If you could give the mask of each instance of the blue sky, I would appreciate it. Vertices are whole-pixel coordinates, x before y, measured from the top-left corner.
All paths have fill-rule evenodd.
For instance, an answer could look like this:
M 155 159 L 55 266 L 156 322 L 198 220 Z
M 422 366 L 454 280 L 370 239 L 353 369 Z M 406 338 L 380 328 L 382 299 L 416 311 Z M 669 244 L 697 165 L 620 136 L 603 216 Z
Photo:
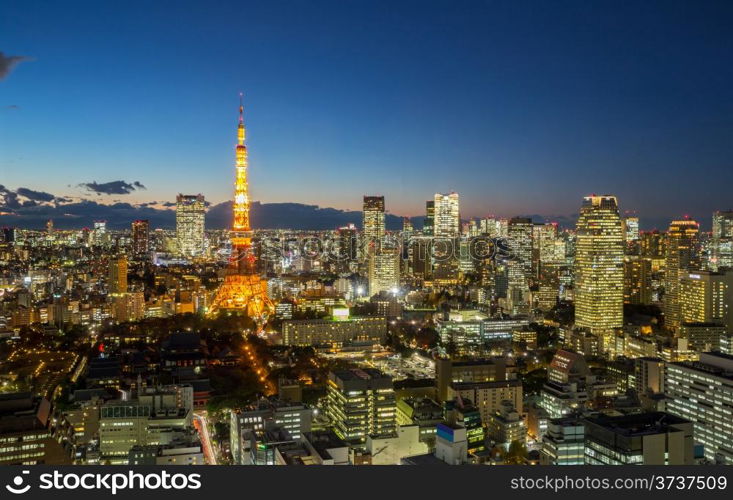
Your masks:
M 178 192 L 201 192 L 214 204 L 231 197 L 238 92 L 244 91 L 253 198 L 266 202 L 296 202 L 358 210 L 362 194 L 384 194 L 390 212 L 418 216 L 434 192 L 458 191 L 462 199 L 462 216 L 577 213 L 582 196 L 593 192 L 617 194 L 623 210 L 635 210 L 643 218 L 673 217 L 686 213 L 708 220 L 713 210 L 731 208 L 733 172 L 733 2 L 548 2 L 304 1 L 252 2 L 3 2 L 0 8 L 0 50 L 7 56 L 27 56 L 0 83 L 0 183 L 10 188 L 26 187 L 59 195 L 88 196 L 80 182 L 140 181 L 147 189 L 120 196 L 92 196 L 101 201 L 172 201 Z

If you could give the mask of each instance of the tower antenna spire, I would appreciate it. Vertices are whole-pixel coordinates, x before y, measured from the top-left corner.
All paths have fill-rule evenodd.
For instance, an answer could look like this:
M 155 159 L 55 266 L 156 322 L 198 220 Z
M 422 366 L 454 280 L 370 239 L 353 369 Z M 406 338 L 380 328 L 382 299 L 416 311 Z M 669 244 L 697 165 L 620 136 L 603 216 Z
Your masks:
M 240 123 L 243 122 L 243 94 L 241 91 L 239 94 L 240 105 L 239 108 L 239 119 Z

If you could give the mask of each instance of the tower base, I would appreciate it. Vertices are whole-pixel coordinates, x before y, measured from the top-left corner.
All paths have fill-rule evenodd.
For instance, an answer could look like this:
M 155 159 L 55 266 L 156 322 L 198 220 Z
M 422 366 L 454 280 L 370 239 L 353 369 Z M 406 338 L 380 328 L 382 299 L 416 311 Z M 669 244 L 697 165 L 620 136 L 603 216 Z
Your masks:
M 267 321 L 274 311 L 274 305 L 267 295 L 267 286 L 265 281 L 255 274 L 246 275 L 236 274 L 226 275 L 225 281 L 219 289 L 213 302 L 207 313 L 208 316 L 214 316 L 222 311 L 234 311 L 243 312 L 255 322 L 258 333 L 262 332 Z

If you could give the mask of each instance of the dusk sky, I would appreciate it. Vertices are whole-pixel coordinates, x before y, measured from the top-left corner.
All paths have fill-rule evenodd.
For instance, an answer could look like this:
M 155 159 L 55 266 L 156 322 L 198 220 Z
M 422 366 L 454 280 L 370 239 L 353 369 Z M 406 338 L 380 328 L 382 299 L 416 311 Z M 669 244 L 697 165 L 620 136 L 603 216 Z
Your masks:
M 425 1 L 124 2 L 95 2 L 5 1 L 0 6 L 0 183 L 12 191 L 22 187 L 64 196 L 133 203 L 174 201 L 176 193 L 203 193 L 214 205 L 232 197 L 238 94 L 244 91 L 252 197 L 263 202 L 296 202 L 358 211 L 363 194 L 384 194 L 389 213 L 420 216 L 433 192 L 459 192 L 462 216 L 577 213 L 583 196 L 594 192 L 618 195 L 622 210 L 634 210 L 644 218 L 672 218 L 688 212 L 708 225 L 713 210 L 733 208 L 733 2 L 699 2 Z M 96 195 L 81 183 L 138 182 L 125 195 Z

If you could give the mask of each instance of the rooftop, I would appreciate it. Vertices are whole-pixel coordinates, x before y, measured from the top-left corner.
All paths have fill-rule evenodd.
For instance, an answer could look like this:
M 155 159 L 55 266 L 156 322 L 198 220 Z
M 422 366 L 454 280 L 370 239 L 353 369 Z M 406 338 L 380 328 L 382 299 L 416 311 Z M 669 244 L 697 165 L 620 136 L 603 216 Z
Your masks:
M 690 424 L 688 420 L 663 412 L 649 412 L 645 413 L 618 416 L 609 416 L 601 414 L 584 419 L 589 423 L 597 425 L 616 434 L 628 437 L 633 437 L 663 433 L 667 432 L 676 425 L 685 424 Z

